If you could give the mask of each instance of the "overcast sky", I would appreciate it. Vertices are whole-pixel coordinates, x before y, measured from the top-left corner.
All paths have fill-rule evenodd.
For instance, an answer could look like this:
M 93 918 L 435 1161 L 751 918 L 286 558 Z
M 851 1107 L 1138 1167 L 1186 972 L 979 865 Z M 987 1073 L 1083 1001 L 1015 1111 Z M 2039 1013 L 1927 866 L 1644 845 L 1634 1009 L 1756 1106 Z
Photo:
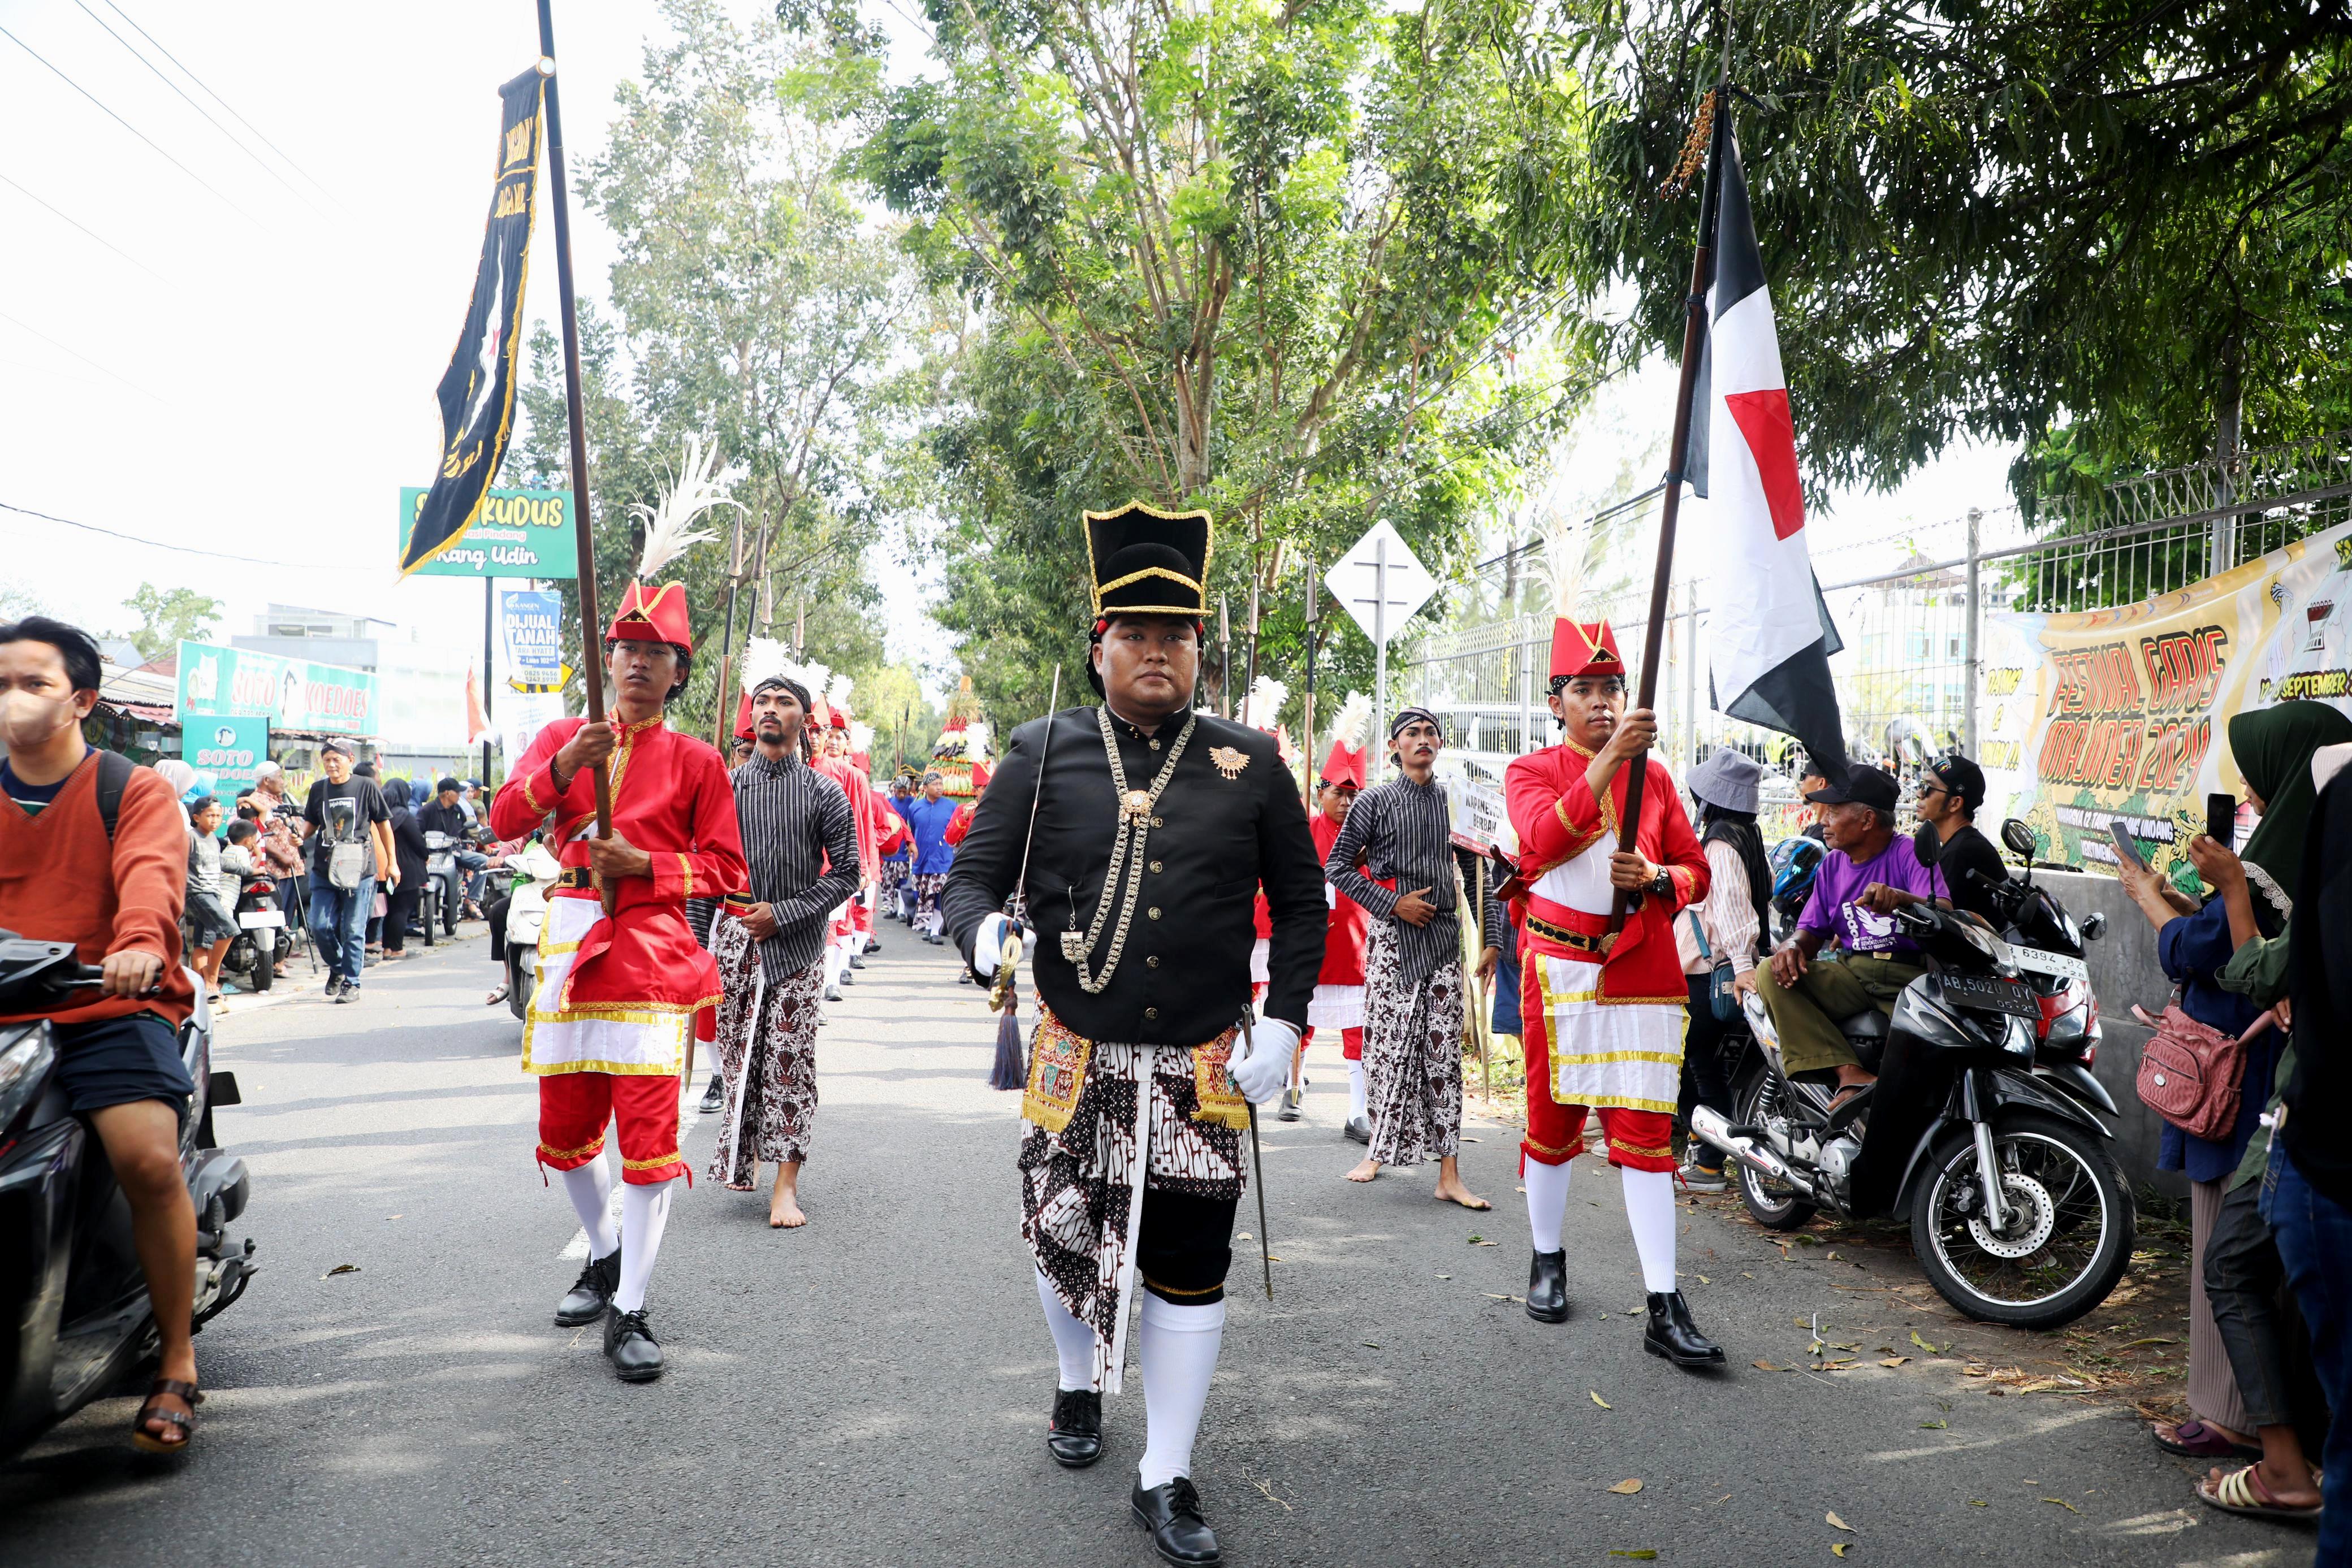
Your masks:
M 428 480 L 440 439 L 432 393 L 463 315 L 489 196 L 499 85 L 537 56 L 530 0 L 408 0 L 389 7 L 254 0 L 0 0 L 0 501 L 135 536 L 273 562 L 250 565 L 136 544 L 0 511 L 0 581 L 28 586 L 56 610 L 97 629 L 128 629 L 121 601 L 141 581 L 195 587 L 228 602 L 224 632 L 247 632 L 266 601 L 289 601 L 393 619 L 429 638 L 480 639 L 479 583 L 394 575 L 396 491 Z M 557 0 L 567 138 L 574 162 L 602 147 L 616 82 L 635 73 L 655 10 L 649 0 Z M 1893 497 L 1843 497 L 1823 532 L 1846 538 L 2001 503 L 2002 454 L 1969 451 L 1937 465 Z M 583 293 L 601 296 L 613 246 L 598 222 L 574 206 L 575 259 Z M 919 657 L 925 643 L 918 588 L 889 570 L 893 651 Z M 529 316 L 553 321 L 557 297 L 550 217 L 541 214 L 530 277 Z M 900 37 L 894 76 L 921 70 L 920 39 L 887 7 L 877 11 Z M 1647 376 L 1622 392 L 1648 408 L 1660 383 Z M 105 29 L 110 26 L 163 69 L 169 86 Z M 158 44 L 205 84 L 200 89 L 158 53 Z

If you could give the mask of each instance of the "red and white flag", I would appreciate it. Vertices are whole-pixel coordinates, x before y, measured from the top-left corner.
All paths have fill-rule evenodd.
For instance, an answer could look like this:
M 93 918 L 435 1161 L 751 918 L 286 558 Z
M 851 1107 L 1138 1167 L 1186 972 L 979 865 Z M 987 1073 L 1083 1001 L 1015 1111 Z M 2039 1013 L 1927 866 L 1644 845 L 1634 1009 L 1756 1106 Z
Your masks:
M 1827 659 L 1842 646 L 1811 568 L 1791 413 L 1770 303 L 1737 145 L 1727 126 L 1716 141 L 1720 159 L 1714 204 L 1710 321 L 1696 395 L 1685 477 L 1709 503 L 1702 535 L 1717 588 L 1709 625 L 1711 679 L 1718 712 L 1793 736 L 1832 779 L 1841 776 L 1846 762 L 1839 708 Z

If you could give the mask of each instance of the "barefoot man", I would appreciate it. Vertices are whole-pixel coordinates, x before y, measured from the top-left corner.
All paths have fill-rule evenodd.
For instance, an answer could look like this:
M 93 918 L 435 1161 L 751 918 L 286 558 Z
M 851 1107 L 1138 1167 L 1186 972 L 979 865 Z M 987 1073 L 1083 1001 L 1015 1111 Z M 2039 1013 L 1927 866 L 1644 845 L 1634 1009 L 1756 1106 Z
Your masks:
M 1453 845 L 1446 789 L 1433 776 L 1443 732 L 1433 712 L 1407 706 L 1392 721 L 1389 737 L 1403 777 L 1364 790 L 1351 804 L 1325 859 L 1325 875 L 1332 886 L 1371 915 L 1364 962 L 1366 993 L 1364 1056 L 1371 1129 L 1367 1156 L 1346 1175 L 1350 1181 L 1370 1183 L 1385 1165 L 1413 1166 L 1434 1157 L 1440 1165 L 1435 1197 L 1481 1210 L 1492 1207 L 1464 1186 L 1458 1169 L 1462 1097 L 1461 1053 L 1465 1013 L 1459 915 L 1465 885 L 1476 886 L 1470 852 Z M 1495 974 L 1507 930 L 1502 907 L 1489 894 L 1477 914 L 1484 944 L 1475 972 L 1485 981 Z
M 777 1166 L 769 1224 L 790 1229 L 805 1224 L 797 1187 L 817 1104 L 814 1054 L 829 916 L 857 887 L 862 873 L 853 808 L 840 783 L 814 765 L 806 728 L 813 695 L 804 676 L 783 658 L 781 644 L 756 638 L 747 650 L 744 674 L 754 731 L 754 755 L 731 774 L 748 872 L 749 893 L 730 898 L 712 924 L 710 946 L 724 985 L 714 1046 L 723 1083 L 723 1118 L 708 1174 L 732 1191 L 755 1192 L 760 1161 Z

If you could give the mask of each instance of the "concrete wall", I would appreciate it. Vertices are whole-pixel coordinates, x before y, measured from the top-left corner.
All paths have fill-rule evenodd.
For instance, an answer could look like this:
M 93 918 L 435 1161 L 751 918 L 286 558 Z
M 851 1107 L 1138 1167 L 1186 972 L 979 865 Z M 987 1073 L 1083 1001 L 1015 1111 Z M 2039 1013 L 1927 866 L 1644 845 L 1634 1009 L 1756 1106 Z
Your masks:
M 2033 874 L 2079 922 L 2095 911 L 2105 914 L 2105 935 L 2087 946 L 2086 959 L 2102 1020 L 2103 1042 L 2094 1072 L 2117 1104 L 2120 1115 L 2111 1120 L 2124 1172 L 2134 1184 L 2151 1184 L 2169 1197 L 2185 1201 L 2187 1186 L 2179 1172 L 2156 1172 L 2161 1120 L 2140 1102 L 2134 1086 L 2147 1030 L 2134 1021 L 2130 1009 L 2136 1003 L 2159 1014 L 2172 987 L 2157 959 L 2155 929 L 2114 878 L 2037 870 Z

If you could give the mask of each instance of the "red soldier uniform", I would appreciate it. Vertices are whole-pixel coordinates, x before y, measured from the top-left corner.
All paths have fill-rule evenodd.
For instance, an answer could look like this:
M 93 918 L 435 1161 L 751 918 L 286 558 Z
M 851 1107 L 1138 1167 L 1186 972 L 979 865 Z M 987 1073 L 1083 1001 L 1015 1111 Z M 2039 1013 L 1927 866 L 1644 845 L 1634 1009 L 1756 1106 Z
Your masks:
M 1720 1364 L 1722 1353 L 1696 1333 L 1675 1284 L 1672 1122 L 1677 1104 L 1688 993 L 1671 925 L 1675 913 L 1705 896 L 1709 869 L 1667 769 L 1643 751 L 1616 768 L 1598 798 L 1587 777 L 1597 754 L 1570 733 L 1560 743 L 1514 761 L 1506 772 L 1507 808 L 1520 843 L 1520 876 L 1526 881 L 1521 1004 L 1529 1113 L 1522 1162 L 1535 1249 L 1526 1310 L 1543 1322 L 1566 1318 L 1561 1227 L 1570 1172 L 1589 1112 L 1599 1113 L 1609 1163 L 1618 1166 L 1651 1305 L 1645 1347 L 1683 1365 Z M 1560 619 L 1556 623 L 1550 665 L 1556 711 L 1581 728 L 1597 699 L 1560 693 L 1575 684 L 1601 702 L 1621 702 L 1624 667 L 1609 625 Z M 1646 769 L 1634 848 L 1658 873 L 1619 933 L 1609 932 L 1616 896 L 1611 870 L 1634 768 Z

